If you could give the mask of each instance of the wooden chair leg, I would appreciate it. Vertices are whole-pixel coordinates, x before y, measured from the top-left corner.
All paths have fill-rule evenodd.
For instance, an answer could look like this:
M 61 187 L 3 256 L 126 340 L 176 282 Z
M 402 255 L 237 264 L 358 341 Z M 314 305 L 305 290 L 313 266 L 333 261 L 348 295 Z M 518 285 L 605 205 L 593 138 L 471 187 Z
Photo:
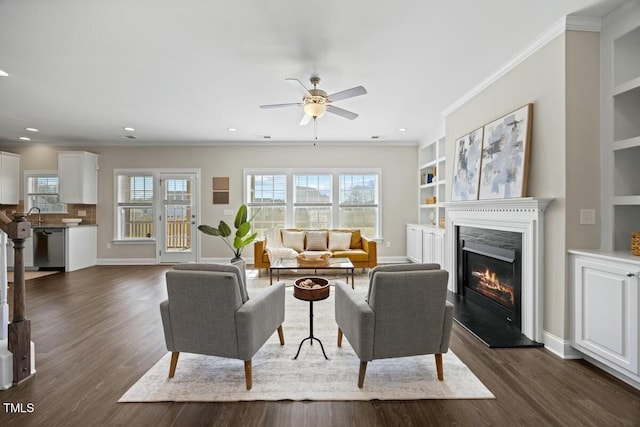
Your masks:
M 246 385 L 246 389 L 249 390 L 252 388 L 252 371 L 251 358 L 250 360 L 244 361 L 245 371 Z
M 435 354 L 435 359 L 436 363 L 438 380 L 442 381 L 443 379 L 443 371 L 442 354 Z
M 284 345 L 285 344 L 284 339 L 284 337 L 282 325 L 280 325 L 277 330 L 278 332 L 279 339 L 280 343 L 280 345 Z
M 176 369 L 179 356 L 179 352 L 172 352 L 170 366 L 169 374 L 169 378 L 173 378 L 175 374 Z
M 361 360 L 360 365 L 358 380 L 358 386 L 359 388 L 363 388 L 363 384 L 366 371 L 367 363 L 366 361 L 362 361 Z
M 338 328 L 338 332 L 337 345 L 339 347 L 343 346 L 342 345 L 343 332 L 342 332 L 341 328 Z

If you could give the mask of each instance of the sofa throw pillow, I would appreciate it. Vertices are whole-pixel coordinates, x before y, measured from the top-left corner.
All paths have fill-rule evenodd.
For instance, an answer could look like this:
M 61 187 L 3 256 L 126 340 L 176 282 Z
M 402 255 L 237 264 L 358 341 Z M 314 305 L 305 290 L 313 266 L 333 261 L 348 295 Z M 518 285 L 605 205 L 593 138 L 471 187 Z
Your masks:
M 327 231 L 306 231 L 306 248 L 304 248 L 308 251 L 327 251 Z
M 353 233 L 347 232 L 329 232 L 329 250 L 332 251 L 340 251 L 340 250 L 344 251 L 350 249 L 351 239 L 351 234 Z
M 284 247 L 291 248 L 299 252 L 304 251 L 304 245 L 305 231 L 290 231 L 282 230 L 282 243 Z

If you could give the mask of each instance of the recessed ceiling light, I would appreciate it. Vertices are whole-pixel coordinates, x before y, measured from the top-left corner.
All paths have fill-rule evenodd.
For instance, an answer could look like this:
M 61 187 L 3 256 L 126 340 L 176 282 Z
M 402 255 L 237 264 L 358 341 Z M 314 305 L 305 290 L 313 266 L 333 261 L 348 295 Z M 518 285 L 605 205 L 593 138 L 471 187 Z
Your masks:
M 237 130 L 237 128 L 230 127 L 226 129 L 231 132 L 236 132 Z
M 399 128 L 398 131 L 401 132 L 405 132 L 408 130 L 405 128 Z
M 123 127 L 124 130 L 130 132 L 134 132 L 135 130 L 135 128 L 131 127 Z
M 7 77 L 10 75 L 5 71 L 0 69 L 0 77 Z
M 30 132 L 39 132 L 39 129 L 34 128 L 30 127 L 28 127 L 24 129 Z
M 21 140 L 26 141 L 31 141 L 31 138 L 22 136 L 18 138 Z

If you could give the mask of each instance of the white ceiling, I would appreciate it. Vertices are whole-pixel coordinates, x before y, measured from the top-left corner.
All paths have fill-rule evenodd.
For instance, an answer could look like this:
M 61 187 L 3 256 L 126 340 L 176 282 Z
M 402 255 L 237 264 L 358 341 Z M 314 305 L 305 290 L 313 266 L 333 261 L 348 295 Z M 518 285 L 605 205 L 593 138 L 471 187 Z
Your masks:
M 374 134 L 383 142 L 417 142 L 443 125 L 441 113 L 567 15 L 603 16 L 624 0 L 400 0 L 388 1 L 354 0 L 109 0 L 0 0 L 0 68 L 11 75 L 0 79 L 0 143 L 22 143 L 17 137 L 30 135 L 32 143 L 63 144 L 202 144 L 226 141 L 264 142 L 263 135 L 271 135 L 271 141 L 312 141 L 313 125 L 298 127 L 302 112 L 298 107 L 262 110 L 260 104 L 299 102 L 302 96 L 283 79 L 294 76 L 307 84 L 312 73 L 321 76 L 320 88 L 331 93 L 363 84 L 369 94 L 336 102 L 336 106 L 361 114 L 353 121 L 329 114 L 318 120 L 318 140 L 371 142 Z M 125 140 L 123 126 L 136 127 L 136 141 Z M 38 134 L 25 131 L 25 126 L 41 129 Z

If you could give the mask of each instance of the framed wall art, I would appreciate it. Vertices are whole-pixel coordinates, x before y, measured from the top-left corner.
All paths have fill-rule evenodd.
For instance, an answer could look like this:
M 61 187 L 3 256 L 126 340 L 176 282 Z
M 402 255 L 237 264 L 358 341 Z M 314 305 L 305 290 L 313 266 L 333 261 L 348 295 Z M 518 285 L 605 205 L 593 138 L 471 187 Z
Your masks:
M 480 174 L 483 134 L 483 128 L 480 128 L 456 140 L 453 173 L 452 192 L 451 201 L 457 201 L 477 200 L 478 196 L 478 190 Z
M 526 192 L 531 136 L 533 104 L 527 104 L 521 108 L 498 119 L 484 126 L 483 145 L 480 173 L 479 194 L 479 199 L 501 199 L 525 197 Z

